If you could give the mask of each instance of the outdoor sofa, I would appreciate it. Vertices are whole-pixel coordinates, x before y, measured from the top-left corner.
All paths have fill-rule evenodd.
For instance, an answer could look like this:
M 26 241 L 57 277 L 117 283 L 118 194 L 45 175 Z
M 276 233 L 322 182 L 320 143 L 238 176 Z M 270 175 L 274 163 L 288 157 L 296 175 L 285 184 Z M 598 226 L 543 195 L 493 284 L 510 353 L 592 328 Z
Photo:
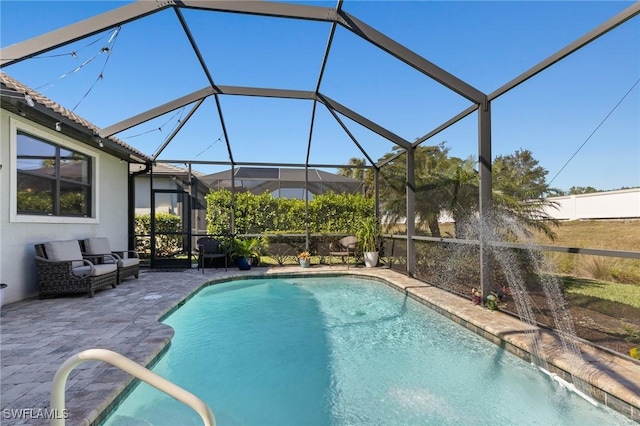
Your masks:
M 67 241 L 54 241 L 35 245 L 35 258 L 40 298 L 62 294 L 81 293 L 87 292 L 92 298 L 96 289 L 108 286 L 116 287 L 118 278 L 117 264 L 95 264 L 89 260 L 83 258 L 78 241 L 74 240 Z
M 104 264 L 114 263 L 117 265 L 118 277 L 118 284 L 120 284 L 124 278 L 131 276 L 139 277 L 139 257 L 138 252 L 134 250 L 112 251 L 110 245 L 108 238 L 104 237 L 92 237 L 79 241 L 82 252 L 84 258 L 90 260 L 95 263 Z

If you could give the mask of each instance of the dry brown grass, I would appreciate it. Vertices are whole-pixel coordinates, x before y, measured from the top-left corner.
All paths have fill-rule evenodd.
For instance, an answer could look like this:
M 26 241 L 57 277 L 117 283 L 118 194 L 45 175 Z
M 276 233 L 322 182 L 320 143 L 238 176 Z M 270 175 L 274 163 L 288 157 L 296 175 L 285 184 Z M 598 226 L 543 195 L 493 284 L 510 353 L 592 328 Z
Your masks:
M 537 244 L 570 247 L 628 251 L 640 251 L 640 220 L 593 220 L 561 222 L 558 227 L 553 228 L 556 238 L 553 242 L 541 233 L 536 233 L 534 238 Z M 547 252 L 546 254 L 556 272 L 575 276 L 629 284 L 640 284 L 640 260 L 609 257 Z M 454 226 L 450 223 L 440 224 L 441 233 L 443 237 L 453 236 Z M 429 230 L 417 230 L 418 235 L 430 235 Z M 405 228 L 393 230 L 399 233 L 406 232 Z
M 557 236 L 556 241 L 551 241 L 540 234 L 536 236 L 536 240 L 541 244 L 573 247 L 633 251 L 640 251 L 640 220 L 623 220 L 575 221 L 561 222 L 559 227 L 553 229 Z
M 606 220 L 574 221 L 560 222 L 559 226 L 551 228 L 557 236 L 553 242 L 541 233 L 535 233 L 534 239 L 538 244 L 571 247 L 632 251 L 640 251 L 640 219 L 634 220 Z M 450 223 L 441 223 L 440 228 L 443 237 L 454 235 L 454 225 Z M 407 232 L 404 227 L 394 227 L 393 232 L 400 233 Z M 418 230 L 418 235 L 430 235 L 428 229 L 424 230 Z
M 537 240 L 539 244 L 584 248 L 630 251 L 640 251 L 640 220 L 608 220 L 592 221 L 578 221 L 562 222 L 559 227 L 554 229 L 558 236 L 553 242 L 541 235 L 537 235 Z M 612 282 L 632 284 L 640 284 L 640 260 L 609 257 L 569 254 L 565 253 L 547 253 L 547 256 L 555 266 L 558 272 L 577 276 Z
M 560 222 L 559 227 L 551 227 L 557 236 L 553 242 L 541 233 L 536 233 L 534 238 L 538 244 L 572 247 L 601 249 L 631 251 L 640 251 L 640 219 L 631 220 L 600 220 Z M 451 223 L 441 223 L 440 228 L 442 236 L 453 236 L 455 226 Z M 395 233 L 406 233 L 406 228 L 402 225 L 398 225 L 385 229 L 384 232 Z M 422 235 L 430 235 L 429 229 L 418 229 L 417 234 Z

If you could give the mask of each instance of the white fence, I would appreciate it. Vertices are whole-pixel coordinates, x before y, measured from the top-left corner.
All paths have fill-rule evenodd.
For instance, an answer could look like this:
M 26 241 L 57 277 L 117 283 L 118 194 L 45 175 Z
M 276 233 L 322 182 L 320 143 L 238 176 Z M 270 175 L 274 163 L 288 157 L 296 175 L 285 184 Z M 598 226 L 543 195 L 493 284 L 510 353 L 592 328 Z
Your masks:
M 640 188 L 603 192 L 564 196 L 558 197 L 550 197 L 549 200 L 557 203 L 557 208 L 546 208 L 545 210 L 548 215 L 556 219 L 563 220 L 592 219 L 607 219 L 640 218 Z
M 555 197 L 550 197 L 549 200 L 555 203 L 557 208 L 549 207 L 545 207 L 545 212 L 552 218 L 560 220 L 601 219 L 640 219 L 640 188 L 574 195 Z M 441 223 L 452 223 L 454 221 L 450 213 L 445 211 L 440 214 L 438 221 Z M 382 223 L 390 223 L 388 217 L 382 217 Z M 397 220 L 398 224 L 407 222 L 405 218 Z

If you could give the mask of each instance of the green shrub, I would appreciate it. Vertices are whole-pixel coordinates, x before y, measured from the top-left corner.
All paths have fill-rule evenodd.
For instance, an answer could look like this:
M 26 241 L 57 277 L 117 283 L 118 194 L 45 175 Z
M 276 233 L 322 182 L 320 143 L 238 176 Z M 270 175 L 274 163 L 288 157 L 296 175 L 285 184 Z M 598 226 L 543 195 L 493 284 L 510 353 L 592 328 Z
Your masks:
M 156 238 L 156 256 L 161 257 L 168 257 L 182 251 L 183 245 L 183 235 L 165 235 L 165 233 L 182 232 L 182 221 L 180 216 L 167 213 L 157 213 L 155 216 Z M 139 236 L 137 240 L 137 250 L 142 254 L 146 256 L 150 255 L 151 249 L 151 219 L 150 214 L 139 214 L 135 216 L 135 233 Z
M 37 192 L 23 191 L 18 191 L 17 196 L 17 210 L 22 211 L 49 212 L 53 212 L 53 199 L 50 191 Z
M 235 199 L 235 234 L 254 234 L 271 232 L 292 233 L 304 233 L 306 229 L 305 201 L 296 199 L 275 198 L 269 193 L 254 195 L 248 192 L 237 193 Z M 354 227 L 365 218 L 374 215 L 374 200 L 359 194 L 338 194 L 330 193 L 315 196 L 309 203 L 309 228 L 312 233 L 355 233 Z M 211 191 L 206 197 L 207 207 L 208 233 L 214 235 L 228 235 L 231 228 L 231 211 L 232 201 L 231 192 L 227 190 Z

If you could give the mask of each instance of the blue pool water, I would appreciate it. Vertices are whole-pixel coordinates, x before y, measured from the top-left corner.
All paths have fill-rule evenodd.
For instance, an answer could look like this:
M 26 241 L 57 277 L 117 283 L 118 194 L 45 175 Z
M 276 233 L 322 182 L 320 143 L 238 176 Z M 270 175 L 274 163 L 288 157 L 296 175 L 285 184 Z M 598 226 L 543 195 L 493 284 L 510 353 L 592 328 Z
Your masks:
M 237 281 L 206 287 L 164 321 L 176 330 L 171 346 L 153 370 L 203 399 L 212 409 L 219 425 L 310 425 L 571 425 L 636 424 L 609 409 L 595 407 L 574 394 L 568 392 L 527 363 L 384 284 L 355 278 L 318 277 Z M 106 421 L 105 425 L 201 425 L 201 419 L 189 408 L 145 384 L 140 384 Z

